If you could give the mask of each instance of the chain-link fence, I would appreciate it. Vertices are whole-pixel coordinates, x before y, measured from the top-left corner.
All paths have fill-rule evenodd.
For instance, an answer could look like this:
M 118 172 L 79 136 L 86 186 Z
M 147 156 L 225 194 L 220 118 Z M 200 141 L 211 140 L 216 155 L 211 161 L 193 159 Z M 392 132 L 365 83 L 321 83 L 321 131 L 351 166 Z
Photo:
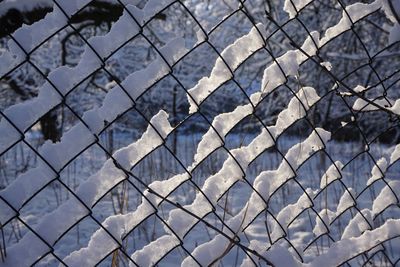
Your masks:
M 278 1 L 122 1 L 22 1 L 20 5 L 8 0 L 0 2 L 2 20 L 1 89 L 0 151 L 1 181 L 1 266 L 59 265 L 74 266 L 110 265 L 115 266 L 211 266 L 295 266 L 305 264 L 312 266 L 398 266 L 400 257 L 399 182 L 399 95 L 396 89 L 400 81 L 399 24 L 399 4 L 395 1 L 294 0 Z

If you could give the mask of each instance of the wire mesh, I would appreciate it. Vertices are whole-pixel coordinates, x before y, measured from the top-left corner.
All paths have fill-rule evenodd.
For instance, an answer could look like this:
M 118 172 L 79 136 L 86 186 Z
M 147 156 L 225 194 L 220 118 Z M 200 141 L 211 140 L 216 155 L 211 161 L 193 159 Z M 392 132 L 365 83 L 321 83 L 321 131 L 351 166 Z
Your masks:
M 394 266 L 399 263 L 399 226 L 395 228 L 399 205 L 396 149 L 390 157 L 390 145 L 398 143 L 398 116 L 393 99 L 399 78 L 398 42 L 374 44 L 376 37 L 362 29 L 370 26 L 376 34 L 388 35 L 387 30 L 374 23 L 385 16 L 374 1 L 366 14 L 356 15 L 346 1 L 309 1 L 298 10 L 299 1 L 285 1 L 294 16 L 281 21 L 267 1 L 256 16 L 250 1 L 230 1 L 228 12 L 213 25 L 205 27 L 186 1 L 161 1 L 156 12 L 143 13 L 149 17 L 141 21 L 131 7 L 121 0 L 115 3 L 126 16 L 107 30 L 118 24 L 123 34 L 129 35 L 136 26 L 138 31 L 107 53 L 80 30 L 71 11 L 60 0 L 52 3 L 65 23 L 28 50 L 19 36 L 10 32 L 7 37 L 23 51 L 24 58 L 1 75 L 3 83 L 14 72 L 28 64 L 43 80 L 49 88 L 33 98 L 48 99 L 51 103 L 29 102 L 37 108 L 17 103 L 0 111 L 4 131 L 0 154 L 4 180 L 12 179 L 9 170 L 19 168 L 16 153 L 28 153 L 19 157 L 34 157 L 37 164 L 15 172 L 15 180 L 5 183 L 1 195 L 1 265 L 12 265 L 18 262 L 29 265 L 59 264 L 67 266 L 113 265 L 154 266 L 177 265 L 183 262 L 203 266 L 215 264 L 234 266 L 287 266 L 295 261 L 302 263 L 357 266 L 369 265 Z M 32 59 L 35 52 L 67 28 L 87 48 L 82 57 L 91 69 L 72 84 L 63 83 Z M 106 77 L 115 84 L 115 88 L 103 94 L 118 90 L 125 103 L 102 103 L 124 106 L 123 110 L 114 116 L 103 115 L 101 129 L 91 123 L 90 112 L 99 110 L 89 103 L 86 112 L 78 110 L 73 101 L 75 92 L 96 75 Z M 157 20 L 164 20 L 163 14 L 180 10 L 184 21 L 190 21 L 202 37 L 183 53 L 171 57 L 152 36 L 150 24 Z M 131 42 L 145 42 L 162 68 L 153 74 L 150 67 L 139 73 L 134 81 L 144 76 L 144 89 L 134 96 L 131 88 L 139 85 L 129 83 L 108 67 L 110 61 Z M 262 45 L 233 64 L 236 56 L 223 51 L 226 45 L 218 43 L 219 32 L 234 18 L 239 16 L 254 29 L 252 37 L 262 39 Z M 173 94 L 186 94 L 195 112 L 173 114 L 172 127 L 168 132 L 160 126 L 157 99 L 144 99 L 155 88 L 161 87 L 165 79 L 176 85 Z M 185 60 L 193 55 L 196 61 L 204 61 L 212 68 L 218 64 L 230 74 L 201 98 L 183 81 Z M 58 108 L 73 117 L 76 128 L 66 129 L 57 144 L 35 142 L 33 136 L 43 117 Z M 315 23 L 310 17 L 324 7 L 343 16 L 347 28 L 324 43 L 314 35 Z M 133 113 L 148 129 L 141 132 L 141 139 L 110 147 L 117 138 L 104 141 L 114 126 L 126 116 Z M 260 82 L 259 94 L 253 95 L 241 79 L 246 67 L 257 64 L 264 60 L 264 67 L 275 66 L 274 76 Z M 219 118 L 228 84 L 243 98 L 239 105 L 250 108 L 231 126 L 228 116 Z M 187 147 L 178 147 L 193 133 L 193 147 L 200 146 L 201 138 L 206 139 L 205 128 L 217 146 L 210 142 L 207 154 L 192 165 Z M 97 195 L 82 181 L 77 185 L 62 177 L 73 168 L 89 168 L 83 176 L 98 176 L 101 189 Z M 60 202 L 54 208 L 51 203 L 39 205 L 43 218 L 32 219 L 30 205 L 47 190 L 52 190 Z M 293 121 L 282 109 L 276 115 L 265 111 L 279 99 L 287 104 L 292 100 L 301 115 Z M 106 156 L 96 170 L 108 165 L 113 171 L 102 176 L 88 167 L 92 159 L 87 154 L 95 157 Z M 349 47 L 359 47 L 363 54 L 337 52 L 333 50 L 347 41 L 355 43 Z M 121 151 L 130 149 L 131 144 L 137 144 L 133 153 L 138 155 L 133 164 L 123 160 Z M 216 58 L 216 63 L 207 62 L 198 51 L 206 46 Z M 120 209 L 106 215 L 100 215 L 110 201 L 118 201 Z M 65 252 L 59 250 L 62 243 L 71 244 L 72 231 L 77 232 L 77 243 Z M 312 96 L 303 89 L 313 85 L 319 97 L 310 104 L 307 98 Z M 341 110 L 343 115 L 338 118 L 322 111 L 328 104 L 332 110 Z M 395 224 L 389 235 L 379 231 L 385 224 Z M 319 88 L 303 75 L 326 81 Z M 91 225 L 91 233 L 78 230 L 87 220 Z M 59 75 L 79 75 L 67 69 L 57 68 Z M 93 1 L 74 10 L 75 15 L 86 9 Z M 23 123 L 17 120 L 17 111 L 28 117 Z M 151 134 L 155 140 L 141 143 L 146 134 Z M 216 102 L 216 111 L 209 111 L 208 102 Z M 150 175 L 140 174 L 139 168 L 153 171 Z M 388 1 L 388 6 L 398 21 L 392 2 Z M 278 121 L 289 124 L 279 132 Z M 320 14 L 323 31 L 328 28 L 324 23 L 324 14 Z M 356 84 L 364 84 L 367 89 L 357 91 Z M 298 69 L 293 74 L 290 64 L 299 64 Z M 381 209 L 377 200 L 380 195 L 385 204 Z M 58 162 L 55 157 L 65 153 L 66 158 Z M 355 110 L 354 99 L 363 105 Z M 331 132 L 328 140 L 321 128 Z M 302 43 L 307 39 L 311 44 L 312 49 Z M 77 136 L 67 134 L 78 128 Z M 79 70 L 80 62 L 70 68 Z M 90 58 L 99 63 L 90 65 Z M 260 144 L 253 145 L 260 135 Z M 72 141 L 75 148 L 68 151 Z M 269 57 L 269 65 L 262 57 Z

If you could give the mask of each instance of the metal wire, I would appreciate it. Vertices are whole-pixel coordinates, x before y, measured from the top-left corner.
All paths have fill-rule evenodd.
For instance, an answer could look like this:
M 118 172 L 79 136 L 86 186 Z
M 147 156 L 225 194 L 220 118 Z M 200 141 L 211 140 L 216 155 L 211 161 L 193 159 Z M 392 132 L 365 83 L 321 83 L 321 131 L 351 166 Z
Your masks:
M 1 110 L 0 115 L 18 132 L 19 138 L 0 154 L 0 159 L 21 144 L 29 148 L 53 173 L 53 178 L 23 202 L 20 207 L 14 207 L 9 199 L 0 194 L 0 198 L 16 215 L 0 224 L 2 240 L 0 249 L 2 260 L 6 261 L 8 247 L 4 228 L 13 228 L 15 222 L 25 227 L 48 247 L 48 253 L 39 256 L 31 265 L 40 264 L 45 257 L 52 256 L 59 264 L 68 265 L 57 252 L 58 245 L 68 233 L 86 219 L 90 219 L 108 235 L 110 241 L 117 246 L 96 264 L 107 264 L 114 253 L 121 253 L 127 262 L 136 266 L 140 266 L 131 256 L 133 251 L 125 246 L 130 234 L 142 227 L 152 218 L 165 227 L 180 242 L 161 257 L 154 265 L 164 266 L 162 261 L 170 254 L 178 250 L 201 266 L 201 260 L 192 255 L 192 249 L 186 238 L 197 225 L 203 225 L 216 235 L 221 235 L 232 243 L 228 251 L 240 251 L 257 266 L 275 264 L 261 251 L 257 251 L 250 247 L 245 232 L 256 220 L 265 219 L 265 233 L 269 241 L 265 246 L 266 252 L 276 244 L 287 246 L 298 261 L 311 261 L 302 257 L 309 252 L 312 258 L 318 255 L 315 250 L 323 249 L 322 242 L 326 241 L 330 246 L 340 240 L 341 230 L 338 237 L 336 222 L 345 223 L 359 214 L 371 231 L 382 224 L 391 216 L 390 208 L 399 209 L 399 197 L 391 186 L 387 174 L 392 170 L 396 172 L 396 162 L 390 163 L 386 169 L 382 169 L 372 147 L 380 143 L 384 135 L 390 135 L 399 129 L 399 116 L 393 112 L 389 96 L 400 80 L 399 69 L 393 69 L 391 73 L 382 75 L 377 65 L 380 56 L 393 49 L 397 43 L 388 45 L 373 54 L 361 36 L 359 27 L 367 22 L 369 16 L 382 16 L 376 12 L 353 22 L 342 0 L 333 1 L 338 5 L 333 5 L 328 1 L 312 1 L 300 10 L 296 10 L 296 16 L 282 22 L 269 10 L 265 10 L 263 20 L 276 30 L 267 31 L 267 37 L 262 34 L 263 29 L 258 29 L 257 18 L 248 10 L 247 1 L 238 0 L 238 9 L 232 10 L 208 32 L 185 2 L 180 0 L 173 1 L 142 24 L 121 1 L 117 1 L 132 20 L 132 25 L 139 25 L 140 30 L 126 42 L 118 47 L 107 57 L 103 58 L 73 23 L 72 19 L 58 2 L 53 2 L 64 14 L 68 22 L 28 52 L 10 32 L 9 36 L 24 52 L 27 58 L 1 77 L 1 81 L 26 64 L 30 65 L 43 79 L 51 85 L 61 100 L 57 108 L 62 106 L 91 132 L 90 126 L 67 100 L 68 96 L 94 75 L 101 72 L 116 83 L 132 104 L 130 108 L 112 121 L 107 122 L 99 134 L 93 134 L 95 139 L 60 168 L 54 167 L 28 139 L 28 134 L 40 119 L 35 121 L 23 131 Z M 363 146 L 362 150 L 357 153 L 341 167 L 337 163 L 328 143 L 319 152 L 311 155 L 299 167 L 292 167 L 290 159 L 285 158 L 285 149 L 279 146 L 280 136 L 275 140 L 261 111 L 266 101 L 285 91 L 289 93 L 290 98 L 297 98 L 303 104 L 296 94 L 298 90 L 289 78 L 271 44 L 277 40 L 288 44 L 308 58 L 301 66 L 310 65 L 333 85 L 332 90 L 316 89 L 321 98 L 313 106 L 321 105 L 333 98 L 351 121 L 343 126 L 328 126 L 333 138 L 341 139 L 344 131 L 350 128 Z M 253 112 L 238 123 L 250 120 L 268 133 L 275 144 L 273 148 L 282 162 L 286 162 L 295 175 L 280 186 L 267 199 L 254 186 L 252 177 L 232 152 L 230 145 L 214 126 L 205 105 L 228 83 L 234 84 L 240 91 L 248 104 L 252 106 Z M 185 186 L 196 189 L 191 193 L 200 192 L 213 209 L 207 216 L 200 216 L 169 195 L 165 196 L 153 190 L 145 180 L 132 171 L 151 156 L 150 152 L 129 169 L 125 168 L 102 142 L 100 137 L 111 128 L 124 114 L 135 112 L 154 130 L 163 141 L 157 149 L 165 149 L 168 155 L 190 178 L 173 191 Z M 231 68 L 217 46 L 209 39 L 234 16 L 243 16 L 257 31 L 264 43 L 263 47 L 252 53 L 264 53 L 277 65 L 285 78 L 284 84 L 262 96 L 261 101 L 254 105 L 241 81 L 237 69 L 249 63 L 251 56 L 245 59 L 236 70 Z M 222 152 L 234 161 L 241 172 L 242 182 L 264 201 L 265 209 L 238 233 L 231 229 L 225 211 L 223 217 L 219 212 L 224 199 L 235 188 L 236 182 L 220 197 L 216 206 L 203 191 L 200 182 L 193 178 L 193 173 L 201 166 L 208 164 L 212 154 Z M 65 29 L 69 29 L 78 36 L 101 62 L 101 66 L 79 82 L 65 95 L 30 57 L 47 42 Z M 61 233 L 55 242 L 50 243 L 21 215 L 21 211 L 26 207 L 42 192 L 54 183 L 59 183 L 88 213 Z M 139 38 L 144 39 L 169 68 L 168 74 L 151 84 L 137 99 L 133 99 L 118 77 L 107 68 L 107 61 L 130 42 Z M 92 206 L 88 206 L 76 193 L 76 189 L 61 179 L 61 172 L 83 154 L 95 147 L 103 151 L 119 170 L 124 173 L 125 178 L 106 191 Z M 94 215 L 94 210 L 99 207 L 102 200 L 123 184 L 131 186 L 136 194 L 151 203 L 145 191 L 162 199 L 158 206 L 153 206 L 155 213 L 148 216 L 120 238 L 113 235 L 99 218 Z M 149 24 L 166 11 L 180 8 L 196 25 L 206 38 L 191 48 L 173 64 L 169 62 L 146 31 Z M 166 137 L 161 134 L 138 104 L 149 92 L 165 79 L 170 79 L 178 85 L 178 89 L 189 96 L 197 106 L 197 112 L 190 114 L 180 121 Z M 190 55 L 194 54 L 200 46 L 207 46 L 216 54 L 231 74 L 231 78 L 198 104 L 181 79 L 178 66 Z M 354 196 L 346 179 L 338 179 L 311 196 L 304 185 L 301 169 L 319 156 L 328 161 L 315 172 L 325 171 L 325 164 L 334 166 L 341 174 L 352 171 L 352 164 L 358 161 L 363 165 L 370 162 L 383 176 L 365 187 Z M 221 144 L 194 168 L 190 170 L 167 141 L 180 130 L 198 115 L 220 140 Z M 347 16 L 351 24 L 349 30 L 337 36 L 322 47 L 316 44 L 311 33 L 311 27 L 303 14 L 322 4 L 328 5 Z M 349 35 L 355 39 L 365 52 L 366 62 L 343 73 L 338 73 L 319 63 L 327 61 L 323 56 L 331 43 Z M 379 242 L 380 249 L 364 251 L 350 259 L 345 259 L 339 264 L 351 266 L 355 264 L 368 265 L 396 266 L 400 259 L 393 248 L 396 237 Z M 307 197 L 312 204 L 304 209 L 284 227 L 277 217 L 278 213 L 273 207 L 273 202 L 279 202 L 284 207 L 291 203 L 281 197 L 284 191 L 294 186 Z M 352 198 L 353 204 L 332 219 L 327 225 L 321 216 L 321 196 L 338 187 Z M 374 194 L 378 182 L 388 187 L 397 201 L 396 205 L 389 206 L 370 221 L 363 212 L 365 205 L 364 197 L 367 193 Z M 184 211 L 189 216 L 195 218 L 197 222 L 182 239 L 170 225 L 160 209 L 165 205 Z M 327 229 L 326 233 L 312 237 L 304 248 L 293 242 L 292 234 L 296 229 L 296 221 L 303 216 L 310 217 L 308 235 L 315 225 L 311 218 L 319 219 Z M 368 86 L 367 92 L 382 87 L 382 93 L 374 98 L 386 100 L 387 106 L 379 105 L 364 94 L 354 90 L 354 84 L 349 83 L 349 77 L 357 79 L 359 69 L 369 69 L 376 83 Z M 368 104 L 376 109 L 370 113 L 385 114 L 387 127 L 374 132 L 372 138 L 362 123 Z M 317 50 L 316 55 L 308 55 L 290 29 L 292 25 L 304 30 L 314 43 Z M 321 126 L 320 122 L 313 120 L 316 110 L 303 107 L 307 114 L 301 122 L 307 131 L 312 131 Z M 354 110 L 348 96 L 345 92 L 364 100 L 367 106 L 360 110 Z M 274 241 L 271 235 L 270 221 L 276 223 L 284 234 Z M 267 148 L 249 164 L 256 165 L 262 155 L 270 155 Z M 292 135 L 294 130 L 290 127 L 280 135 Z M 11 167 L 14 162 L 5 162 L 5 169 Z M 217 223 L 210 223 L 208 217 L 214 217 Z M 235 135 L 231 129 L 226 136 Z M 90 3 L 80 9 L 77 13 L 85 9 Z M 296 7 L 294 1 L 289 1 Z

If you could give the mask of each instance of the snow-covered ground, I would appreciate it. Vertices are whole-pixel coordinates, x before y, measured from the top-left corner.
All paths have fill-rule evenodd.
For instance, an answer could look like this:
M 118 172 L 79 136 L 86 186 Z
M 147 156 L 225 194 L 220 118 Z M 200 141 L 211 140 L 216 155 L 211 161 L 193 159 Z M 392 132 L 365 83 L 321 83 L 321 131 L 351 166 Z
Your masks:
M 321 177 L 332 163 L 323 152 L 318 152 L 302 165 L 298 170 L 296 180 L 292 180 L 270 197 L 268 209 L 270 215 L 263 212 L 254 219 L 246 229 L 245 239 L 240 240 L 244 246 L 249 246 L 249 240 L 256 240 L 266 249 L 269 245 L 267 226 L 273 242 L 281 237 L 282 232 L 276 230 L 278 225 L 271 220 L 271 215 L 277 216 L 280 222 L 285 221 L 288 227 L 286 240 L 281 238 L 277 243 L 289 248 L 288 239 L 297 250 L 290 249 L 296 258 L 298 252 L 304 261 L 309 262 L 333 244 L 326 236 L 315 242 L 304 251 L 306 247 L 312 240 L 325 231 L 324 226 L 316 218 L 316 211 L 324 218 L 324 214 L 330 216 L 337 211 L 340 200 L 345 191 L 343 185 L 337 180 L 324 191 L 317 195 L 324 181 Z M 63 260 L 71 253 L 87 246 L 91 236 L 100 227 L 93 218 L 102 223 L 108 217 L 121 211 L 125 214 L 136 210 L 143 199 L 141 193 L 126 182 L 123 182 L 94 205 L 92 217 L 87 216 L 71 229 L 56 242 L 54 253 Z M 247 169 L 245 178 L 248 182 L 240 180 L 218 200 L 216 210 L 206 216 L 205 220 L 219 229 L 224 229 L 221 220 L 226 223 L 240 213 L 254 191 L 250 186 L 261 172 L 275 170 L 282 161 L 282 156 L 275 150 L 268 150 L 260 155 Z M 58 181 L 54 181 L 29 201 L 20 211 L 20 217 L 33 229 L 43 217 L 73 197 Z M 126 236 L 123 243 L 128 256 L 167 233 L 161 218 L 167 221 L 170 210 L 177 209 L 172 205 L 164 202 L 159 205 L 158 218 L 153 214 Z M 194 170 L 192 181 L 185 182 L 169 196 L 170 200 L 183 205 L 192 203 L 198 191 L 193 184 L 203 188 L 205 178 L 216 173 L 229 156 L 221 147 Z M 131 172 L 148 185 L 155 180 L 164 180 L 183 170 L 164 147 L 159 147 L 137 165 Z M 101 168 L 107 158 L 104 152 L 94 145 L 73 161 L 61 173 L 59 179 L 74 191 L 89 177 Z M 371 176 L 372 161 L 365 152 L 343 168 L 341 180 L 356 196 L 362 192 Z M 5 166 L 36 166 L 38 159 L 27 147 L 21 144 L 9 151 L 2 159 L 1 183 L 3 187 L 12 182 L 13 173 L 18 171 Z M 200 222 L 193 227 L 183 239 L 183 247 L 190 252 L 200 245 L 214 239 L 219 233 Z M 334 161 L 340 160 L 344 165 L 365 148 L 357 142 L 342 143 L 335 141 L 329 141 L 326 150 Z M 350 237 L 357 234 L 357 228 L 345 229 L 351 219 L 359 217 L 357 209 L 351 208 L 343 213 L 329 228 L 331 238 L 336 241 L 343 235 Z M 191 158 L 202 135 L 179 135 L 177 149 L 177 158 L 184 159 Z M 4 235 L 7 248 L 18 242 L 29 231 L 22 223 L 15 219 L 4 227 Z M 378 181 L 357 198 L 357 208 L 373 210 L 373 201 L 385 185 L 382 181 Z M 245 146 L 257 135 L 232 133 L 226 137 L 226 148 Z M 159 266 L 174 266 L 188 256 L 182 248 L 178 247 L 163 259 Z M 244 251 L 234 248 L 224 257 L 221 264 L 228 266 L 240 265 L 245 256 Z M 304 141 L 304 137 L 284 136 L 278 140 L 277 148 L 284 154 L 294 145 Z M 307 194 L 317 196 L 313 200 L 313 206 L 302 213 L 292 222 L 290 218 L 296 214 L 296 203 L 300 197 L 303 207 L 311 207 L 303 196 L 303 190 L 299 185 L 308 189 Z M 116 149 L 139 138 L 136 134 L 116 132 L 113 137 Z M 384 157 L 389 160 L 393 148 L 380 144 L 371 147 L 370 153 L 377 159 Z M 399 258 L 400 238 L 385 243 L 386 252 L 391 259 Z M 389 210 L 373 221 L 374 229 L 384 222 L 384 218 L 399 218 L 400 213 L 397 207 Z M 386 171 L 386 182 L 398 180 L 399 164 L 394 164 Z M 50 254 L 39 262 L 39 266 L 56 266 L 59 262 Z M 101 265 L 107 266 L 112 262 L 113 253 L 103 260 Z M 138 190 L 146 191 L 131 177 L 132 184 L 138 185 Z M 291 209 L 286 215 L 279 214 L 285 207 Z M 105 237 L 102 243 L 115 242 L 109 237 Z M 121 262 L 129 263 L 123 255 L 119 253 Z M 33 134 L 30 142 L 34 143 L 36 139 Z M 167 138 L 167 147 L 173 143 Z M 108 138 L 104 138 L 99 141 L 106 143 Z M 346 208 L 349 203 L 342 203 L 342 207 Z M 13 160 L 16 164 L 6 164 Z M 199 258 L 208 256 L 197 254 Z M 146 262 L 141 255 L 141 262 Z

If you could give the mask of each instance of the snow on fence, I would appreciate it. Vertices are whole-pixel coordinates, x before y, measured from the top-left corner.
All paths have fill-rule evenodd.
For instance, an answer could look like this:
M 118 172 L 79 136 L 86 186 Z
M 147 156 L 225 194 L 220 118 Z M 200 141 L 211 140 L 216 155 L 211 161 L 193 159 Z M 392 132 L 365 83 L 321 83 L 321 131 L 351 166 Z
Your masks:
M 0 150 L 2 174 L 0 197 L 1 257 L 0 266 L 58 265 L 63 266 L 155 266 L 319 266 L 360 265 L 395 266 L 400 262 L 399 166 L 400 152 L 399 137 L 392 131 L 399 127 L 400 95 L 393 92 L 399 85 L 399 31 L 400 6 L 395 0 L 353 1 L 280 0 L 284 16 L 266 4 L 258 5 L 250 1 L 234 0 L 208 4 L 210 11 L 219 4 L 226 5 L 228 12 L 218 18 L 218 23 L 208 29 L 198 19 L 201 5 L 194 1 L 170 0 L 135 1 L 131 0 L 97 1 L 116 5 L 124 11 L 104 35 L 88 37 L 81 33 L 71 18 L 92 4 L 91 0 L 45 1 L 6 1 L 0 2 L 1 14 L 12 8 L 22 11 L 42 6 L 52 9 L 44 18 L 10 33 L 8 42 L 0 56 L 0 79 L 4 80 L 25 64 L 31 65 L 44 80 L 33 97 L 0 109 Z M 31 58 L 35 51 L 67 28 L 83 41 L 85 47 L 76 64 L 59 66 L 45 73 Z M 138 102 L 166 78 L 172 80 L 186 96 L 187 112 L 184 119 L 172 121 L 170 112 L 161 108 L 149 118 Z M 151 62 L 139 70 L 133 71 L 120 80 L 107 68 L 107 62 L 128 43 L 139 38 L 146 41 L 155 54 Z M 186 19 L 194 22 L 196 40 L 189 42 L 185 36 L 174 37 L 159 46 L 148 36 L 151 23 L 161 14 L 181 9 Z M 80 112 L 66 99 L 98 71 L 114 79 L 100 103 Z M 34 143 L 40 119 L 60 105 L 75 118 L 57 142 Z M 125 143 L 110 151 L 101 138 L 122 116 L 134 111 L 146 126 L 135 140 L 120 136 Z M 206 46 L 217 56 L 214 63 L 198 54 L 196 60 L 211 63 L 210 72 L 188 87 L 182 79 L 180 63 L 196 53 L 200 46 Z M 209 101 L 220 101 L 212 97 L 228 83 L 232 83 L 246 100 L 231 109 L 211 115 L 202 108 Z M 221 48 L 213 43 L 213 34 L 236 16 L 241 16 L 251 27 L 242 35 Z M 248 63 L 255 65 L 264 60 L 259 53 L 272 58 L 263 68 L 259 82 L 249 90 L 243 84 L 240 70 Z M 386 128 L 375 129 L 372 136 L 366 134 L 361 122 L 364 117 L 379 114 L 387 119 Z M 323 17 L 324 4 L 341 15 L 328 25 L 323 20 L 311 25 L 304 14 L 311 12 Z M 350 52 L 346 54 L 333 50 L 332 42 L 343 44 L 347 39 L 356 42 L 365 49 L 362 55 Z M 336 120 L 322 122 L 315 117 L 323 117 L 321 106 L 328 104 L 345 115 Z M 284 90 L 284 107 L 275 114 L 273 120 L 266 120 L 264 114 Z M 302 76 L 306 67 L 330 82 L 322 89 Z M 17 169 L 23 153 L 33 153 L 36 162 L 11 177 L 10 169 Z M 374 46 L 365 45 L 367 41 L 373 43 L 377 37 L 362 32 L 358 25 L 367 25 L 386 36 Z M 77 161 L 82 179 L 73 184 L 63 177 Z M 334 62 L 345 59 L 360 62 L 356 68 L 336 71 Z M 194 118 L 202 121 L 206 130 L 197 134 L 197 128 L 180 130 Z M 57 204 L 43 197 L 50 187 L 56 195 Z M 275 50 L 276 39 L 292 48 L 282 51 Z M 194 136 L 194 149 L 182 147 L 190 135 Z M 304 33 L 300 39 L 289 27 L 296 24 Z M 144 178 L 152 167 L 158 172 L 150 180 Z M 264 22 L 251 12 L 260 9 Z M 155 155 L 161 156 L 154 163 L 145 165 Z M 121 210 L 109 208 L 117 200 Z M 368 79 L 358 72 L 368 68 Z M 247 132 L 243 125 L 259 128 Z M 175 165 L 175 172 L 168 171 L 167 165 Z M 98 163 L 98 167 L 87 167 L 94 160 Z M 142 176 L 135 171 L 143 165 Z M 212 170 L 198 174 L 199 170 L 208 168 Z M 380 72 L 383 65 L 389 73 Z M 191 9 L 197 3 L 198 10 Z

